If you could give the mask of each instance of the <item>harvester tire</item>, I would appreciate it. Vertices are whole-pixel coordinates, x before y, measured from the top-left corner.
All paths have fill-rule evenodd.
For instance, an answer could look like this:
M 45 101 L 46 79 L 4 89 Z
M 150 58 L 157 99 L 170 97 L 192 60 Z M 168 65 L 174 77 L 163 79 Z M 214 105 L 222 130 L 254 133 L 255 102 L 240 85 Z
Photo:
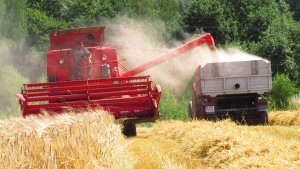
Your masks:
M 136 124 L 134 123 L 124 123 L 123 131 L 122 132 L 125 136 L 130 137 L 136 136 Z

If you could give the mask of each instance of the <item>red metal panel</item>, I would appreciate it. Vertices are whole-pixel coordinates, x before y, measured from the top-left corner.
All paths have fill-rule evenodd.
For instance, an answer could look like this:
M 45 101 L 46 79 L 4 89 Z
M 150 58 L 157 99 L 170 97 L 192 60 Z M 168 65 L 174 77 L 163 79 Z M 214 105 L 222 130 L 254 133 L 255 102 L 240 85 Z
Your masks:
M 154 115 L 158 108 L 157 106 L 160 98 L 160 88 L 153 90 L 148 76 L 141 76 L 137 77 L 104 79 L 81 81 L 56 82 L 32 84 L 24 84 L 23 94 L 22 96 L 25 100 L 20 100 L 22 108 L 22 112 L 23 116 L 34 114 L 39 114 L 43 109 L 51 112 L 60 113 L 64 112 L 67 108 L 71 107 L 77 110 L 89 108 L 102 108 L 105 110 L 109 111 L 117 118 L 125 117 L 129 118 L 136 117 L 151 117 Z
M 74 42 L 78 40 L 82 40 L 84 43 L 84 45 L 89 47 L 92 46 L 99 46 L 104 43 L 104 31 L 105 27 L 101 26 L 102 27 L 96 27 L 82 28 L 63 30 L 58 31 L 50 33 L 50 50 L 71 48 L 74 44 Z
M 77 70 L 75 68 L 76 65 L 74 55 L 72 51 L 72 46 L 71 48 L 56 50 L 50 50 L 47 55 L 47 77 L 53 81 L 65 81 L 76 80 L 71 78 Z M 92 55 L 91 60 L 90 79 L 102 79 L 101 72 L 101 67 L 104 63 L 109 64 L 111 73 L 116 66 L 118 69 L 118 60 L 116 54 L 116 49 L 111 46 L 98 46 L 94 47 L 86 47 Z M 86 59 L 83 58 L 81 61 L 81 67 L 82 75 L 81 80 L 87 79 L 86 74 Z M 105 62 L 101 59 L 104 55 L 108 58 Z M 59 62 L 62 61 L 64 62 Z

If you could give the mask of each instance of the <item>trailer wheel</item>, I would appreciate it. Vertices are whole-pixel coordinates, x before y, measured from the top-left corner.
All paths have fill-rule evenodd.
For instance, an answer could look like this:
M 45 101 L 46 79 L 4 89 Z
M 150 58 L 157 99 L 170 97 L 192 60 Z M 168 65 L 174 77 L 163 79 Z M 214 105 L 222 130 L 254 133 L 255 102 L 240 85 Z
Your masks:
M 268 112 L 266 111 L 264 111 L 260 113 L 260 118 L 261 122 L 260 120 L 261 124 L 262 125 L 268 125 L 269 117 L 268 116 Z
M 267 111 L 263 111 L 259 113 L 257 121 L 257 125 L 268 125 L 268 112 Z
M 122 132 L 125 136 L 130 137 L 136 136 L 136 124 L 134 123 L 124 123 L 123 131 Z

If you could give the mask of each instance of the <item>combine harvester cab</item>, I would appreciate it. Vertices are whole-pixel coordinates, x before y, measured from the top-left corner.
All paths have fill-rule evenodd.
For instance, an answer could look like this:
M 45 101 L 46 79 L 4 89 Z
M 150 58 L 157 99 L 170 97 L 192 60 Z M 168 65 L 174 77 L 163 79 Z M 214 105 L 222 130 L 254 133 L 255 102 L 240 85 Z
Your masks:
M 263 59 L 259 60 L 239 61 L 229 62 L 209 63 L 203 66 L 199 66 L 195 74 L 195 81 L 193 84 L 193 97 L 189 104 L 189 117 L 193 119 L 204 119 L 213 120 L 229 118 L 239 123 L 254 125 L 264 125 L 268 124 L 268 108 L 267 100 L 263 98 L 263 94 L 271 91 L 272 87 L 272 82 L 271 65 L 270 61 Z
M 128 136 L 132 136 L 136 135 L 136 128 L 134 124 L 144 122 L 153 122 L 159 117 L 158 106 L 160 100 L 161 90 L 159 84 L 152 87 L 152 83 L 149 76 L 135 76 L 138 74 L 168 60 L 205 43 L 214 48 L 214 41 L 210 34 L 208 33 L 192 40 L 174 49 L 162 56 L 128 70 L 120 64 L 116 54 L 116 49 L 112 46 L 104 44 L 104 27 L 91 27 L 89 28 L 82 28 L 65 30 L 54 32 L 50 34 L 50 44 L 47 55 L 47 73 L 48 83 L 42 83 L 24 84 L 21 94 L 16 95 L 19 99 L 22 115 L 24 116 L 41 114 L 45 110 L 50 114 L 57 114 L 66 112 L 70 107 L 74 112 L 79 112 L 88 108 L 93 108 L 102 109 L 108 111 L 117 119 L 122 119 L 124 123 L 123 133 Z M 86 55 L 88 52 L 89 58 L 83 55 L 79 58 L 73 50 L 80 49 L 79 53 Z M 75 45 L 81 44 L 81 48 Z

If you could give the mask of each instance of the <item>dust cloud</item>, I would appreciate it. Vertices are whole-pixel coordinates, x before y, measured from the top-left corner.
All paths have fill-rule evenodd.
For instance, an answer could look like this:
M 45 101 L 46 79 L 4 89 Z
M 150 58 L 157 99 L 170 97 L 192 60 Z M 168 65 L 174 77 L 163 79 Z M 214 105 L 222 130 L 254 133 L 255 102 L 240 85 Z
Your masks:
M 118 54 L 119 58 L 126 60 L 120 62 L 129 70 L 134 67 L 157 58 L 178 47 L 185 42 L 175 41 L 168 43 L 163 42 L 162 35 L 164 31 L 164 25 L 143 21 L 139 21 L 123 17 L 114 23 L 108 23 L 106 26 L 108 32 L 106 38 L 109 44 L 117 47 Z M 189 82 L 192 78 L 197 67 L 201 65 L 202 67 L 207 63 L 255 60 L 262 59 L 259 57 L 243 52 L 237 48 L 210 50 L 206 44 L 204 44 L 192 50 L 167 61 L 159 65 L 155 66 L 144 72 L 140 73 L 140 75 L 151 75 L 151 77 L 156 83 L 160 83 L 170 87 L 174 91 L 178 93 L 182 92 L 187 86 Z M 195 36 L 189 36 L 192 38 L 184 40 L 186 42 L 197 37 Z M 169 44 L 173 44 L 173 46 L 169 48 Z
M 10 49 L 10 45 L 8 43 L 2 42 L 0 40 L 0 64 L 2 68 L 6 63 L 10 63 L 11 61 L 9 60 L 11 60 L 10 56 L 12 56 L 12 53 Z
M 33 53 L 30 49 L 26 47 L 21 43 L 1 39 L 0 42 L 0 85 L 2 86 L 0 89 L 0 118 L 4 118 L 17 115 L 19 114 L 19 106 L 18 101 L 14 94 L 21 93 L 21 88 L 23 85 L 23 83 L 35 82 L 41 76 L 42 72 L 45 72 L 45 68 L 41 67 L 41 58 Z
M 30 79 L 31 82 L 36 82 L 42 74 L 46 72 L 46 68 L 42 60 L 42 58 L 27 46 L 21 42 L 20 43 L 16 42 L 8 41 L 0 41 L 0 65 L 2 68 L 6 65 L 10 65 L 12 66 L 23 76 Z

